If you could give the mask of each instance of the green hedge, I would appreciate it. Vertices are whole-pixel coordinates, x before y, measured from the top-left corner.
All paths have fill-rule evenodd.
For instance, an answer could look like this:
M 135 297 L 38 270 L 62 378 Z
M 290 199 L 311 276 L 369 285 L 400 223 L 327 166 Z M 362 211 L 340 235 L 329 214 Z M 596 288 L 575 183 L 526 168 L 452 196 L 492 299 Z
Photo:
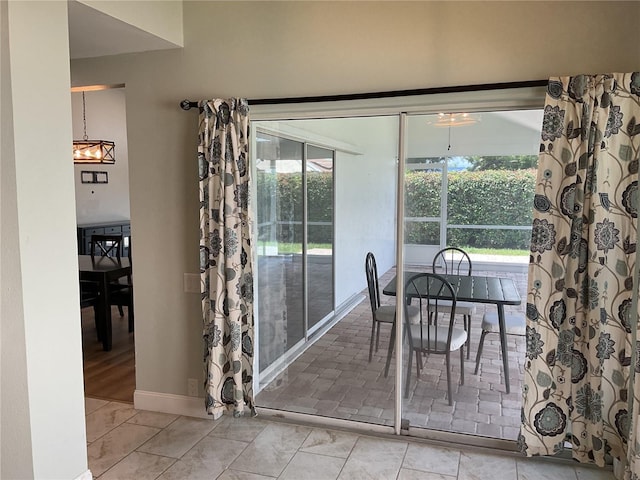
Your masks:
M 492 170 L 473 172 L 452 172 L 448 174 L 448 223 L 458 225 L 501 225 L 530 226 L 532 221 L 532 209 L 536 176 L 535 170 Z M 407 217 L 440 216 L 440 175 L 436 173 L 420 172 L 407 172 L 405 183 L 405 213 Z M 465 247 L 528 249 L 530 241 L 530 231 L 505 230 L 447 229 L 447 244 Z M 433 243 L 438 237 L 438 225 L 434 223 L 428 224 L 407 223 L 406 243 Z
M 535 170 L 510 170 L 467 172 L 452 172 L 448 174 L 448 223 L 460 225 L 507 225 L 530 226 L 532 219 L 532 205 L 536 176 Z M 258 193 L 257 204 L 258 222 L 266 222 L 273 217 L 286 222 L 302 222 L 302 195 L 301 174 L 277 174 L 260 172 L 257 179 Z M 407 172 L 406 177 L 405 213 L 407 217 L 438 217 L 440 213 L 440 175 L 436 173 L 420 172 Z M 459 229 L 449 229 L 447 233 L 447 244 L 465 247 L 529 249 L 530 231 Z M 331 173 L 309 172 L 307 178 L 307 186 L 309 198 L 309 221 L 322 221 L 331 222 L 333 214 L 333 181 Z M 435 243 L 438 238 L 438 226 L 434 222 L 430 224 L 407 222 L 406 243 Z M 293 226 L 281 225 L 276 232 L 277 242 L 302 242 L 302 230 L 300 225 Z M 310 226 L 308 234 L 310 243 L 331 243 L 333 234 L 332 228 L 324 226 Z M 271 212 L 272 207 L 278 208 L 276 212 Z M 266 232 L 261 232 L 260 237 L 266 236 Z M 272 201 L 275 194 L 277 201 Z
M 266 222 L 275 217 L 281 222 L 291 222 L 291 225 L 278 225 L 276 236 L 277 242 L 290 243 L 302 243 L 302 230 L 301 223 L 303 218 L 302 201 L 302 179 L 301 174 L 279 174 L 259 172 L 257 178 L 257 187 L 258 197 L 257 201 L 258 223 Z M 307 172 L 308 222 L 332 222 L 333 214 L 333 177 L 331 173 L 315 172 Z M 333 243 L 333 229 L 331 225 L 310 225 L 308 229 L 308 243 Z M 275 204 L 277 211 L 271 212 L 272 204 Z M 261 231 L 260 236 L 267 233 Z M 273 202 L 274 194 L 277 201 Z

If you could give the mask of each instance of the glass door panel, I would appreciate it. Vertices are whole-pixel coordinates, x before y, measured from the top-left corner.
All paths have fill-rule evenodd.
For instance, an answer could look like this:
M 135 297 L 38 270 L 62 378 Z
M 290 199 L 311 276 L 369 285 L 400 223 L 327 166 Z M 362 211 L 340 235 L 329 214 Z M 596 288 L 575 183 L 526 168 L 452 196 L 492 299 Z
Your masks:
M 415 115 L 406 117 L 405 202 L 404 274 L 431 272 L 431 257 L 420 265 L 411 255 L 416 246 L 436 245 L 439 233 L 440 246 L 459 247 L 470 254 L 473 275 L 481 277 L 499 277 L 513 280 L 522 299 L 526 299 L 528 242 L 535 178 L 535 166 L 542 120 L 540 111 L 522 110 L 469 114 L 462 123 L 456 124 L 456 114 L 444 114 L 450 121 L 440 128 L 441 115 Z M 454 335 L 470 338 L 470 345 L 464 345 L 464 358 L 460 358 L 460 349 L 450 350 L 450 362 L 446 361 L 446 347 L 439 353 L 416 352 L 420 347 L 420 325 L 412 325 L 413 346 L 405 340 L 402 355 L 402 426 L 412 435 L 438 437 L 432 430 L 492 437 L 513 442 L 518 435 L 522 374 L 524 370 L 526 345 L 523 337 L 509 335 L 507 347 L 511 388 L 507 394 L 499 335 L 484 344 L 477 374 L 475 360 L 482 331 L 481 326 L 485 312 L 496 313 L 496 303 L 472 303 L 471 323 L 466 327 L 459 305 L 453 321 Z M 447 335 L 451 316 L 446 310 L 433 319 L 423 307 L 422 338 L 433 338 L 437 325 L 438 336 Z M 524 316 L 525 302 L 520 305 L 508 305 L 509 312 Z M 412 299 L 412 306 L 417 306 L 417 299 Z M 448 378 L 452 384 L 448 393 Z
M 257 222 L 258 240 L 257 245 L 259 274 L 257 279 L 259 327 L 259 371 L 263 372 L 305 337 L 303 293 L 303 259 L 302 255 L 303 233 L 302 183 L 303 147 L 302 143 L 258 132 L 256 138 Z
M 381 324 L 379 340 L 373 339 L 374 349 L 369 359 L 372 317 L 364 265 L 367 252 L 375 254 L 381 291 L 392 279 L 395 271 L 398 132 L 397 116 L 252 122 L 253 131 L 302 140 L 306 147 L 303 210 L 307 227 L 304 255 L 307 259 L 303 281 L 307 284 L 308 339 L 291 350 L 274 374 L 261 371 L 255 400 L 257 407 L 358 421 L 390 427 L 394 424 L 394 365 L 385 372 L 391 329 L 390 324 Z M 269 291 L 280 286 L 261 278 L 262 272 L 258 270 L 260 288 L 267 296 L 275 294 Z M 259 202 L 272 202 L 270 195 L 265 188 L 265 195 L 258 195 L 256 209 L 268 209 Z M 257 326 L 262 332 L 263 317 L 270 312 L 265 309 L 258 312 Z M 259 225 L 265 230 L 268 225 L 268 215 L 261 213 Z M 271 348 L 260 332 L 259 348 Z M 393 305 L 394 297 L 382 296 L 384 305 Z M 256 150 L 261 151 L 266 135 L 258 139 Z M 275 307 L 272 312 L 282 315 Z
M 446 243 L 446 210 L 447 157 L 434 154 L 435 150 L 428 137 L 429 131 L 425 129 L 425 116 L 412 116 L 407 118 L 407 135 L 413 138 L 418 135 L 422 142 L 407 142 L 407 156 L 405 167 L 405 261 L 410 264 L 417 265 L 431 265 L 433 257 Z
M 308 302 L 308 327 L 311 334 L 316 325 L 329 316 L 334 309 L 333 246 L 334 151 L 308 144 L 307 148 L 306 169 L 307 214 L 307 282 L 309 287 Z

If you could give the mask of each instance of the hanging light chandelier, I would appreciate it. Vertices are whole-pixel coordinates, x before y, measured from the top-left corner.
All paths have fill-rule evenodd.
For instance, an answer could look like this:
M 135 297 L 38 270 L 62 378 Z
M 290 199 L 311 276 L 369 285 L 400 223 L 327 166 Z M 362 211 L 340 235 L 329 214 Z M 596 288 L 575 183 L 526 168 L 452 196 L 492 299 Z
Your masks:
M 115 163 L 115 143 L 111 141 L 99 140 L 89 140 L 87 134 L 86 112 L 85 97 L 85 93 L 83 90 L 82 95 L 82 106 L 84 134 L 82 140 L 73 140 L 73 159 L 75 164 L 111 164 Z
M 433 125 L 437 127 L 456 127 L 472 125 L 480 121 L 480 115 L 471 113 L 439 113 L 435 121 L 429 122 Z

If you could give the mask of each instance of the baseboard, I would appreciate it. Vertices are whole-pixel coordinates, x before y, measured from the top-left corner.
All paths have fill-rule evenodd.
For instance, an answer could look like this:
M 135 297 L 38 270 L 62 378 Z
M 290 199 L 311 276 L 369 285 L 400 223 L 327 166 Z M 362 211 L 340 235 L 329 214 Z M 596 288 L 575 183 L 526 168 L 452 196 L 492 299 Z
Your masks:
M 208 414 L 205 409 L 203 398 L 154 392 L 135 390 L 134 395 L 134 408 L 138 410 L 143 410 L 166 413 L 214 420 L 213 416 Z
M 88 470 L 82 474 L 74 479 L 77 480 L 93 480 L 93 476 L 90 470 Z

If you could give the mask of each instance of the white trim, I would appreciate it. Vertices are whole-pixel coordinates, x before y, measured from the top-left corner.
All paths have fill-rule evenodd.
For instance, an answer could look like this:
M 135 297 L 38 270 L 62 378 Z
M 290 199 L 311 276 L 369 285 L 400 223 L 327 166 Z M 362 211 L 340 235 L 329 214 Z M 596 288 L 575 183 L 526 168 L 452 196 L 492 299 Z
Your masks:
M 517 442 L 509 440 L 463 433 L 442 431 L 431 429 L 415 427 L 410 427 L 406 433 L 413 438 L 418 438 L 449 445 L 478 447 L 483 448 L 488 448 L 492 450 L 498 450 L 502 453 L 509 452 L 518 452 Z
M 473 261 L 473 268 L 474 272 L 488 271 L 495 272 L 527 273 L 529 266 L 529 257 L 523 257 L 524 261 L 522 262 L 502 262 L 498 261 L 494 262 Z
M 543 108 L 546 95 L 546 87 L 525 87 L 519 88 L 479 91 L 457 92 L 414 96 L 328 102 L 265 105 L 250 105 L 252 121 L 324 118 L 336 118 L 368 116 L 397 115 L 401 112 L 412 113 L 438 113 L 444 111 L 452 113 L 459 111 L 469 112 Z
M 190 397 L 186 396 L 155 392 L 135 390 L 134 395 L 134 408 L 138 410 L 143 410 L 173 414 L 215 420 L 214 416 L 207 414 L 204 403 L 204 398 L 198 397 Z
M 396 440 L 407 440 L 413 442 L 425 441 L 430 444 L 443 446 L 449 448 L 473 448 L 482 451 L 490 450 L 494 452 L 498 452 L 502 455 L 513 455 L 521 457 L 515 441 L 466 434 L 462 433 L 450 432 L 411 427 L 396 434 L 393 426 L 368 423 L 352 420 L 318 416 L 310 414 L 258 407 L 257 412 L 259 417 L 272 421 L 278 421 L 315 426 L 331 429 L 339 429 L 358 434 L 382 436 Z
M 254 124 L 257 133 L 263 133 L 275 136 L 282 137 L 292 140 L 310 144 L 314 146 L 323 147 L 331 150 L 335 150 L 355 155 L 363 155 L 364 153 L 360 146 L 329 137 L 282 122 L 275 122 L 271 121 L 268 126 Z M 259 121 L 252 118 L 253 123 Z
M 296 423 L 302 423 L 327 428 L 337 428 L 353 432 L 369 434 L 386 434 L 395 436 L 394 431 L 394 427 L 386 425 L 382 425 L 359 422 L 352 420 L 342 419 L 295 412 L 290 411 L 273 409 L 264 407 L 256 407 L 257 415 L 266 419 Z
M 93 480 L 93 476 L 90 470 L 87 470 L 75 479 L 73 480 Z

